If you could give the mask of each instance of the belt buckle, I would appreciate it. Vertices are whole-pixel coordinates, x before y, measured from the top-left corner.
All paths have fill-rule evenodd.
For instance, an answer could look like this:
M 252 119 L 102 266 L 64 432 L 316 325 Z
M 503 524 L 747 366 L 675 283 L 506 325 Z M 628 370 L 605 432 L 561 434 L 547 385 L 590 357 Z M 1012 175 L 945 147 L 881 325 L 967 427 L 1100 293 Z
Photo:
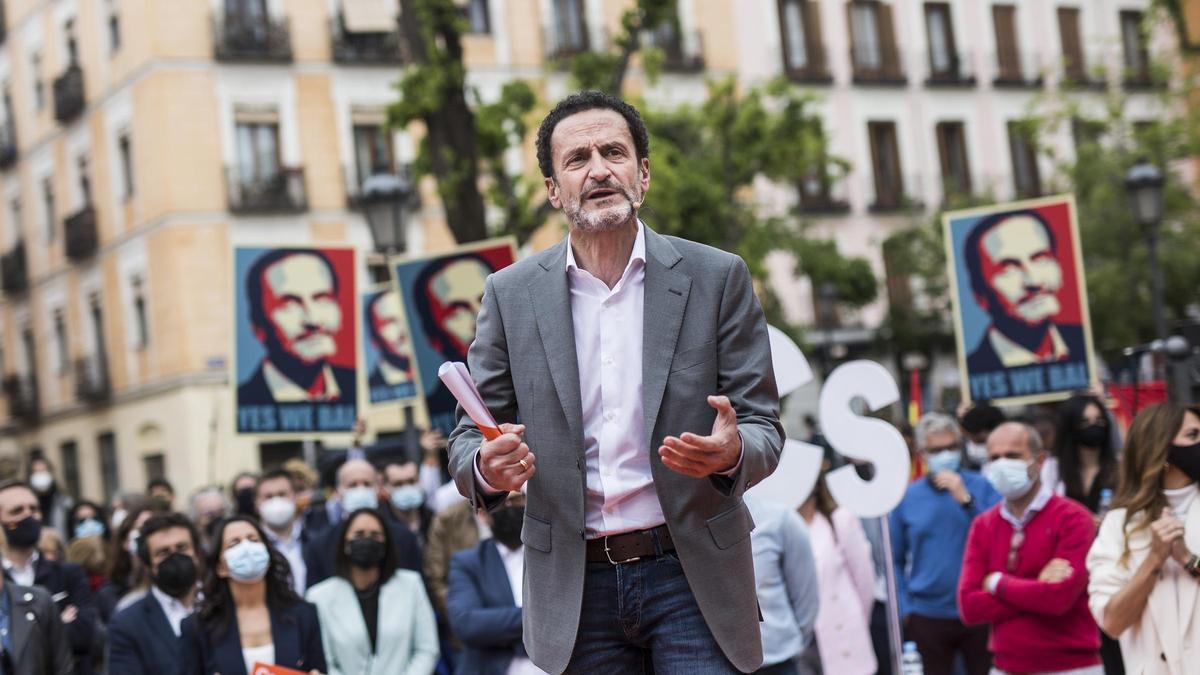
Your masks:
M 604 537 L 604 550 L 609 563 L 615 566 L 617 565 L 636 561 L 641 559 L 641 556 L 634 557 L 619 561 L 613 560 L 608 542 L 610 536 L 606 535 Z

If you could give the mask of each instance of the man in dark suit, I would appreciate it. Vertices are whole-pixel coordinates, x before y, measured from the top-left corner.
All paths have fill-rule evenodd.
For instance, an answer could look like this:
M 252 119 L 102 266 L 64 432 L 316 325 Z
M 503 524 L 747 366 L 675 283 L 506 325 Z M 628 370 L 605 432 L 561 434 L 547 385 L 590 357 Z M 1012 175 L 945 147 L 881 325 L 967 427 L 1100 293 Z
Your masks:
M 310 588 L 334 574 L 338 532 L 341 523 L 353 512 L 364 508 L 379 509 L 380 478 L 374 467 L 367 460 L 355 459 L 346 462 L 339 468 L 337 476 L 337 495 L 341 504 L 341 518 L 306 543 L 302 549 L 307 573 L 306 585 Z M 421 548 L 417 536 L 407 528 L 386 518 L 397 550 L 400 567 L 422 573 Z
M 334 365 L 330 360 L 337 352 L 335 336 L 345 318 L 338 300 L 339 280 L 332 264 L 320 251 L 306 249 L 275 249 L 258 258 L 248 270 L 245 284 L 251 324 L 255 335 L 267 352 L 266 357 L 250 377 L 238 386 L 238 405 L 267 405 L 276 403 L 314 401 L 354 401 L 356 396 L 355 370 Z
M 10 607 L 8 631 L 2 639 L 4 649 L 0 657 L 0 672 L 8 674 L 31 675 L 72 675 L 74 671 L 70 646 L 65 637 L 58 609 L 49 592 L 42 588 L 19 586 L 0 575 L 0 601 Z
M 183 620 L 193 612 L 197 590 L 199 536 L 193 524 L 183 514 L 172 513 L 153 516 L 142 525 L 138 546 L 138 556 L 150 571 L 153 584 L 148 594 L 116 615 L 109 626 L 110 645 L 107 671 L 114 675 L 150 675 L 179 672 L 183 665 L 180 659 L 180 627 Z
M 529 660 L 522 641 L 522 598 L 520 587 L 523 571 L 523 546 L 520 539 L 521 524 L 524 514 L 525 494 L 518 492 L 509 494 L 503 506 L 487 517 L 491 525 L 493 537 L 453 555 L 450 562 L 447 604 L 449 621 L 464 648 L 455 671 L 463 675 L 506 675 L 514 659 Z
M 1082 325 L 1055 322 L 1063 306 L 1059 294 L 1063 286 L 1063 270 L 1058 261 L 1058 246 L 1053 232 L 1040 214 L 1030 209 L 989 216 L 976 225 L 966 240 L 963 252 L 975 300 L 991 317 L 991 326 L 967 359 L 968 371 L 975 374 L 1040 363 L 1086 360 L 1085 340 Z
M 0 524 L 6 536 L 7 548 L 3 558 L 4 575 L 20 586 L 38 586 L 47 590 L 61 611 L 60 616 L 74 660 L 74 670 L 77 675 L 91 674 L 91 654 L 97 628 L 97 617 L 92 595 L 82 569 L 74 563 L 49 560 L 41 556 L 37 548 L 42 526 L 42 515 L 37 496 L 26 483 L 19 481 L 0 482 Z

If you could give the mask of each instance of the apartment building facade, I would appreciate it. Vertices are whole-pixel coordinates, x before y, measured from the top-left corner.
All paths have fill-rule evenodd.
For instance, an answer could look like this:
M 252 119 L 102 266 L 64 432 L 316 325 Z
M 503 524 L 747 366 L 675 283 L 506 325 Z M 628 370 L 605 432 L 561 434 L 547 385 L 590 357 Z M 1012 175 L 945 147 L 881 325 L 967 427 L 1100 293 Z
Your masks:
M 370 249 L 370 235 L 355 204 L 359 184 L 373 170 L 411 163 L 418 132 L 386 132 L 382 123 L 404 60 L 394 0 L 4 0 L 0 68 L 0 356 L 4 395 L 0 406 L 0 474 L 20 472 L 33 452 L 52 459 L 68 492 L 99 499 L 165 475 L 181 492 L 299 453 L 295 444 L 262 443 L 234 437 L 228 386 L 231 340 L 230 249 L 237 244 L 350 243 Z M 801 189 L 763 184 L 755 192 L 764 205 L 784 211 L 796 205 L 847 254 L 866 255 L 884 278 L 880 247 L 885 236 L 938 206 L 945 191 L 993 191 L 998 198 L 1041 193 L 1049 166 L 1014 132 L 1035 96 L 1069 78 L 1099 107 L 1102 86 L 1139 86 L 1147 45 L 1132 25 L 1149 0 L 882 2 L 870 0 L 678 0 L 678 21 L 648 37 L 665 50 L 665 73 L 652 84 L 634 67 L 629 84 L 654 106 L 702 101 L 706 77 L 732 74 L 748 85 L 782 75 L 818 95 L 833 153 L 850 160 L 855 169 L 842 181 L 816 176 Z M 554 58 L 608 45 L 630 0 L 461 0 L 471 32 L 463 39 L 470 82 L 487 101 L 512 77 L 532 79 L 546 102 L 568 93 L 568 77 L 547 66 Z M 428 180 L 408 241 L 410 251 L 436 251 L 454 243 Z M 813 323 L 812 292 L 781 256 L 771 277 L 794 321 Z M 879 324 L 885 300 L 843 318 L 839 340 L 863 339 Z M 536 172 L 531 141 L 508 158 L 512 171 Z M 1132 78 L 1093 83 L 1089 65 L 1101 61 Z M 1149 120 L 1156 114 L 1152 95 L 1136 102 Z M 534 241 L 537 247 L 558 237 L 553 225 Z

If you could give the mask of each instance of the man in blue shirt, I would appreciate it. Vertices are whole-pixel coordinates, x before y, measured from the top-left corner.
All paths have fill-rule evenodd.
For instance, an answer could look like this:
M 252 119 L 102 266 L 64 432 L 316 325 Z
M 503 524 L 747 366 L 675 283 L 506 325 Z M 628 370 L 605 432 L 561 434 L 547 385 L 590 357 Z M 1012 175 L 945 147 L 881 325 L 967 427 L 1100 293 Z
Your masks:
M 956 602 L 956 593 L 967 537 L 973 520 L 1000 500 L 1000 496 L 980 473 L 961 469 L 963 442 L 960 427 L 954 418 L 940 413 L 929 413 L 921 418 L 915 428 L 917 447 L 928 465 L 927 475 L 911 483 L 902 501 L 890 515 L 890 522 L 900 614 L 904 624 L 906 639 L 916 642 L 927 675 L 952 675 L 956 654 L 961 654 L 968 675 L 987 675 L 990 669 L 986 627 L 968 627 L 961 622 Z

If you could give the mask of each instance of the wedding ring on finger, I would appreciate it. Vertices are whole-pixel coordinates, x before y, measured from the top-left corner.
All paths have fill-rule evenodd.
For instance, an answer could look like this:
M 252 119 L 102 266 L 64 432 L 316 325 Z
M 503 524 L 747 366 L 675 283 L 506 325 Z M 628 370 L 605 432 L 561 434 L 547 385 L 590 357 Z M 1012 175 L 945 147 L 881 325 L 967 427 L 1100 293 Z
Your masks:
M 526 459 L 523 458 L 519 460 L 519 463 L 524 471 L 528 471 L 530 467 Z

